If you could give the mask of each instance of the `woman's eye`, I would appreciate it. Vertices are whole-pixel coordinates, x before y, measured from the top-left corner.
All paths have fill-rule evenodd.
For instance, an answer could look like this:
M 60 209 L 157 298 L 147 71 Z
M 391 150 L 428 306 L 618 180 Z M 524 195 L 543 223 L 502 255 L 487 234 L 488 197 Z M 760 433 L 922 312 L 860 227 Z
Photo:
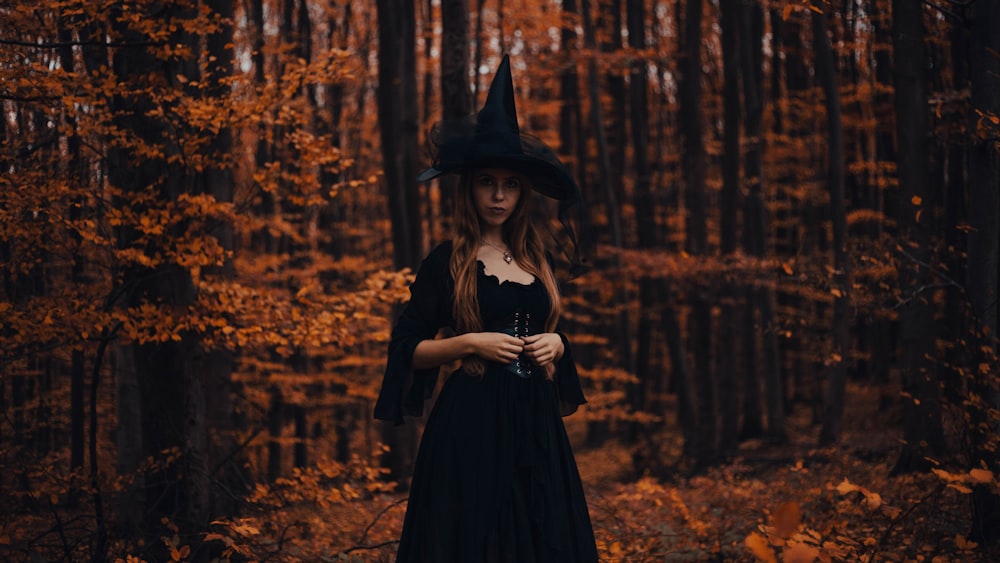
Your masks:
M 493 185 L 493 178 L 489 176 L 484 176 L 479 178 L 479 184 L 482 185 L 486 186 Z
M 509 188 L 510 189 L 516 189 L 520 188 L 521 184 L 520 180 L 516 179 L 508 179 L 505 183 L 505 187 Z

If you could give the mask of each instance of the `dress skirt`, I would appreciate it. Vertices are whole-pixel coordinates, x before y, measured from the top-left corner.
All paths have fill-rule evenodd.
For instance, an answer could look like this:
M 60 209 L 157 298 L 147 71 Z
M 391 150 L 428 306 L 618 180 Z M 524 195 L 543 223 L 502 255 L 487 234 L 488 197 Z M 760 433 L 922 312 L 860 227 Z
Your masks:
M 415 464 L 409 501 L 396 562 L 402 563 L 589 563 L 597 561 L 595 542 L 580 478 L 560 414 L 553 383 L 537 373 L 528 379 L 520 377 L 501 367 L 491 366 L 481 378 L 458 371 L 446 380 L 426 425 Z

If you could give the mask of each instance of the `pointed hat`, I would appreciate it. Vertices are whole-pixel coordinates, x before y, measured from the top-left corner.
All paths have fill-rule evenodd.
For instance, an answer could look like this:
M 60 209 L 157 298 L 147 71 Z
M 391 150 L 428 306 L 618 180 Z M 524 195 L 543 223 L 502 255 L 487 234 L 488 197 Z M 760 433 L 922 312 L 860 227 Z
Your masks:
M 417 176 L 417 181 L 424 182 L 448 173 L 455 173 L 478 167 L 504 167 L 523 173 L 534 190 L 555 199 L 570 200 L 579 197 L 579 189 L 568 169 L 548 146 L 538 138 L 522 132 L 518 126 L 509 58 L 505 55 L 495 75 L 483 107 L 477 115 L 457 120 L 439 122 L 433 127 L 429 136 L 434 164 Z

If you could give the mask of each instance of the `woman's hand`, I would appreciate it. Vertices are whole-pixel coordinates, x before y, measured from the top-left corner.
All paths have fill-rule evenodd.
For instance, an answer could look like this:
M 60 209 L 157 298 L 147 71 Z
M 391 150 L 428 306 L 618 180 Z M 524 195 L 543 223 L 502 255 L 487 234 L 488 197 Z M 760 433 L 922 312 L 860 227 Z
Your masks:
M 559 360 L 562 356 L 564 352 L 564 347 L 562 339 L 557 333 L 541 333 L 531 336 L 525 337 L 523 350 L 526 357 L 538 366 L 544 367 L 548 370 L 548 366 Z
M 524 348 L 524 342 L 519 338 L 500 332 L 480 332 L 466 334 L 472 341 L 474 353 L 486 360 L 506 364 L 515 360 Z

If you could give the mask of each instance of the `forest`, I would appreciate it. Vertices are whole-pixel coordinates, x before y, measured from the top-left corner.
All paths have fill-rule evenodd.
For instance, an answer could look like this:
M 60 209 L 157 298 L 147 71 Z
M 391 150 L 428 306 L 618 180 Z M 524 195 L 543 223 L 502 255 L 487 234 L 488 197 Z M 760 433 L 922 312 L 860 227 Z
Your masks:
M 427 135 L 435 121 L 475 113 L 503 54 L 511 57 L 520 124 L 556 149 L 580 183 L 583 199 L 570 209 L 542 209 L 564 295 L 563 327 L 572 344 L 589 403 L 564 420 L 579 462 L 602 562 L 1000 561 L 1000 303 L 1000 1 L 977 0 L 0 0 L 0 560 L 14 562 L 386 562 L 394 556 L 423 418 L 398 426 L 372 419 L 390 330 L 422 257 L 448 236 L 454 180 L 417 184 L 416 173 L 428 164 Z

